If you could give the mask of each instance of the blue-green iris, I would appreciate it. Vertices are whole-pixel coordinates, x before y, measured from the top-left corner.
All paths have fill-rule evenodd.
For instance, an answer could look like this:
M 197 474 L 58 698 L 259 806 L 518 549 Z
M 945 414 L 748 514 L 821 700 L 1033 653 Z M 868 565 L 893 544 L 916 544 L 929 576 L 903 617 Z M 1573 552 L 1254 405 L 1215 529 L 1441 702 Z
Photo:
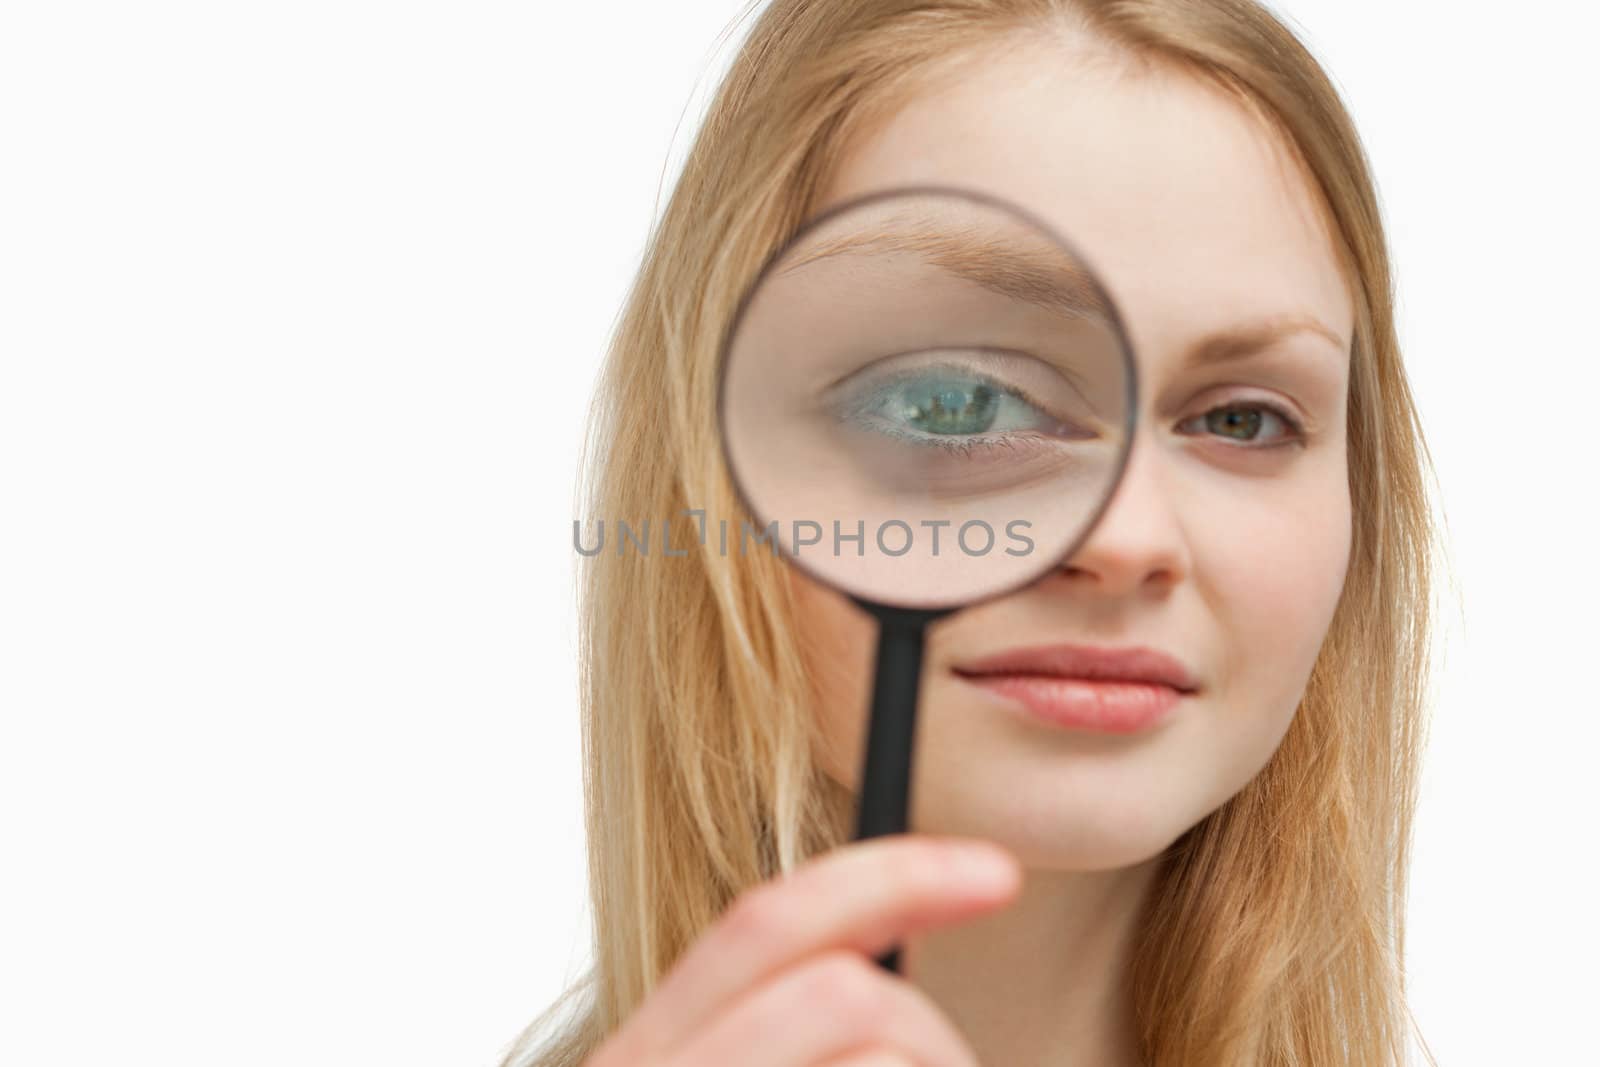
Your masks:
M 981 433 L 991 428 L 998 412 L 1001 395 L 995 388 L 981 382 L 949 378 L 928 378 L 901 386 L 897 405 L 903 418 L 915 429 L 934 434 L 970 434 Z

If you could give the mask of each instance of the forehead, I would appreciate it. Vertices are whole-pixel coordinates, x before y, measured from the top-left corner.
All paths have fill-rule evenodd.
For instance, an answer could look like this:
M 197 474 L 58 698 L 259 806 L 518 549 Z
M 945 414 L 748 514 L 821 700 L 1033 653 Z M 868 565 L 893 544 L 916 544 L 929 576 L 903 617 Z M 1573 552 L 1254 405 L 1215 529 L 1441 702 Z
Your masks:
M 1247 320 L 1287 313 L 1310 313 L 1347 339 L 1352 328 L 1350 299 L 1317 210 L 1315 195 L 1275 134 L 1222 91 L 1178 70 L 1131 67 L 1052 40 L 986 53 L 951 77 L 935 78 L 887 121 L 847 147 L 831 177 L 822 206 L 891 186 L 924 183 L 964 185 L 1012 200 L 1052 224 L 1088 257 L 1122 310 L 1141 358 L 1164 360 L 1193 338 Z

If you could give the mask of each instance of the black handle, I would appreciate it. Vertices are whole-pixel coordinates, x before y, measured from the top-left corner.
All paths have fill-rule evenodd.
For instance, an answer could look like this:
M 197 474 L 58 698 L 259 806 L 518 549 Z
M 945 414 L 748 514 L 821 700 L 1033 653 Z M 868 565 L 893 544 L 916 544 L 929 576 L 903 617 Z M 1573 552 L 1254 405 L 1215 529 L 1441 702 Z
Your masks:
M 879 628 L 872 702 L 859 801 L 857 840 L 905 832 L 908 828 L 918 696 L 927 624 L 948 612 L 898 609 L 856 601 L 878 619 Z M 900 970 L 900 952 L 895 948 L 877 959 L 880 965 L 893 973 Z

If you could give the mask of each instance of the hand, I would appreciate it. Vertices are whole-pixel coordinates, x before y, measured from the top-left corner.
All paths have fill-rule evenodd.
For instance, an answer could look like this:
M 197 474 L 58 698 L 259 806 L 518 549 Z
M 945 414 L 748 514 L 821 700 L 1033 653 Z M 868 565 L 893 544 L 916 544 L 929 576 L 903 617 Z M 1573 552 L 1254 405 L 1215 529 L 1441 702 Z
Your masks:
M 844 846 L 743 894 L 689 949 L 629 1020 L 594 1052 L 584 1067 L 977 1067 L 976 1056 L 956 1028 L 919 989 L 875 964 L 873 959 L 918 932 L 976 917 L 1008 904 L 1020 887 L 1021 871 L 1007 852 L 985 842 L 897 834 Z

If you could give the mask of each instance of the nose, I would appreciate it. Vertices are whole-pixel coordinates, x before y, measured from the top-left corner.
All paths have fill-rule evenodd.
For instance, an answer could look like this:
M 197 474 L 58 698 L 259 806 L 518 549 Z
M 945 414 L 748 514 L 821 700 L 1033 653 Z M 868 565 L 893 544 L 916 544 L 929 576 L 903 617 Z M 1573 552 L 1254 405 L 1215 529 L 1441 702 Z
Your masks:
M 1064 560 L 1050 580 L 1067 583 L 1076 592 L 1108 598 L 1129 596 L 1145 590 L 1168 590 L 1186 577 L 1190 567 L 1189 549 L 1173 489 L 1169 457 L 1164 457 L 1141 420 L 1124 471 L 1110 502 L 1082 544 Z

